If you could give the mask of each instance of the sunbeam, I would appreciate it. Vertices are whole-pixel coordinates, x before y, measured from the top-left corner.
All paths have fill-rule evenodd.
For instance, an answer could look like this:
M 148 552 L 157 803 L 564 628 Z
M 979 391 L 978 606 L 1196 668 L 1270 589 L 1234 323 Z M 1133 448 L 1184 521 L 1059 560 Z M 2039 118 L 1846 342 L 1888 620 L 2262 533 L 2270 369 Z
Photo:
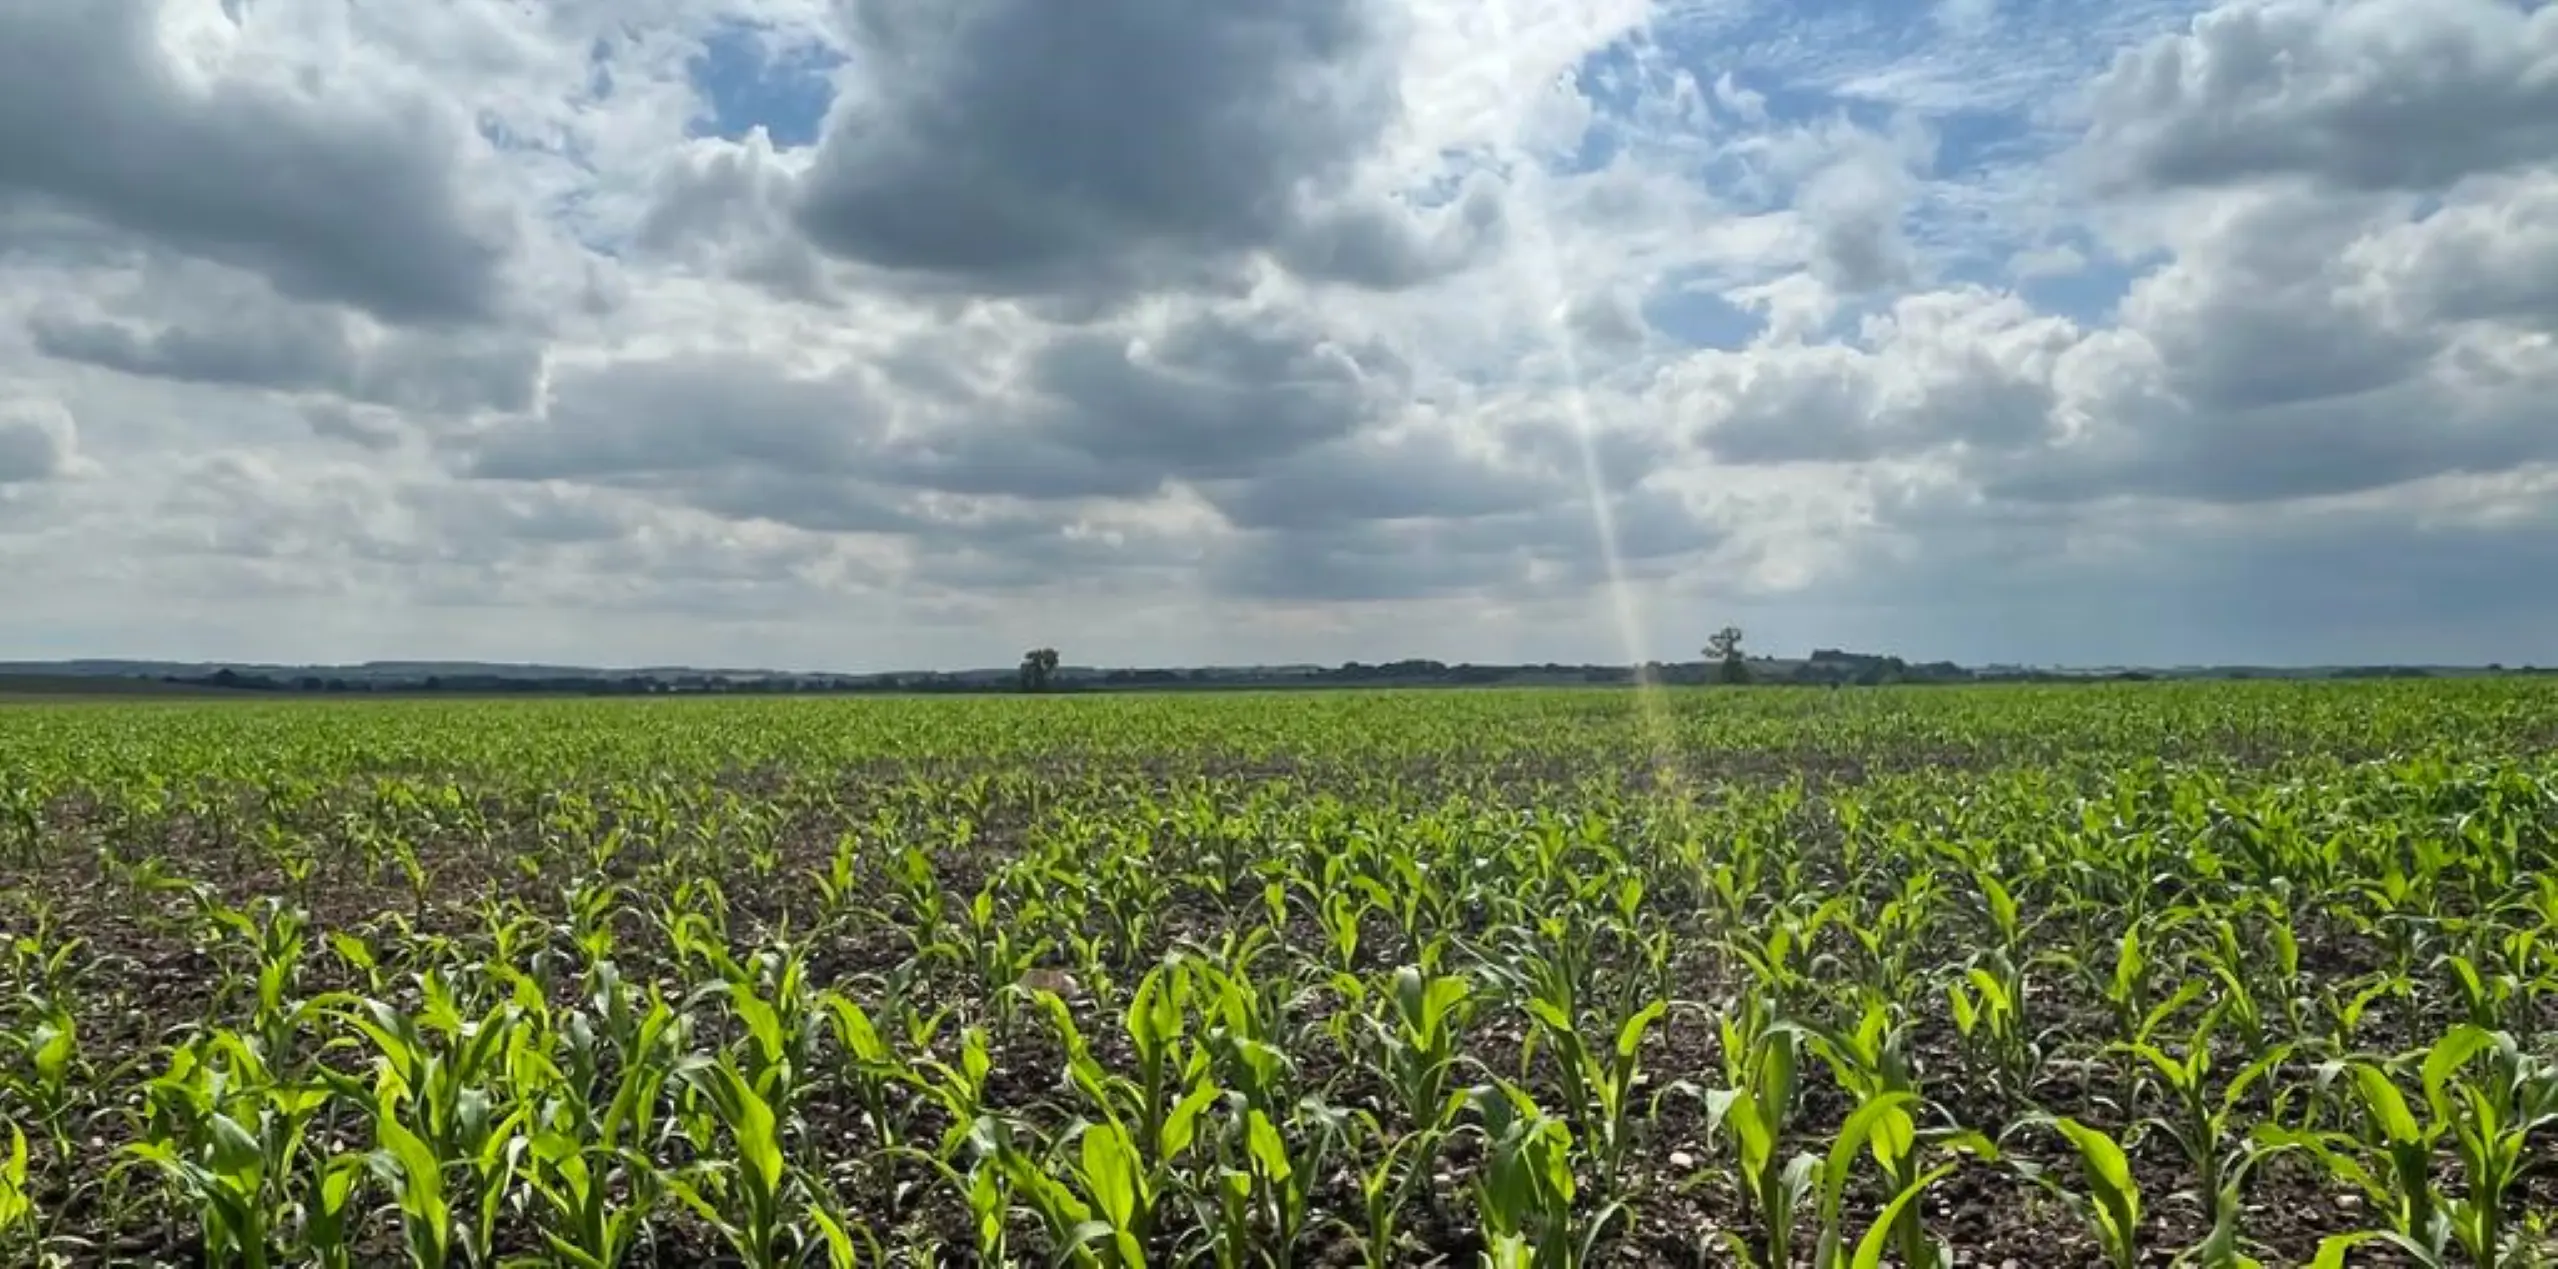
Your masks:
M 1662 689 L 1648 671 L 1651 658 L 1636 595 L 1626 575 L 1605 468 L 1597 446 L 1595 412 L 1591 409 L 1580 342 L 1568 317 L 1570 295 L 1565 284 L 1557 237 L 1544 207 L 1533 197 L 1514 201 L 1511 220 L 1533 309 L 1541 314 L 1544 339 L 1564 379 L 1555 399 L 1569 423 L 1605 572 L 1609 604 L 1623 654 L 1632 667 L 1636 721 L 1654 751 L 1655 784 L 1668 791 L 1685 792 L 1676 761 L 1675 731 Z M 1492 0 L 1485 11 L 1495 29 L 1492 45 L 1506 59 L 1517 29 L 1511 0 Z

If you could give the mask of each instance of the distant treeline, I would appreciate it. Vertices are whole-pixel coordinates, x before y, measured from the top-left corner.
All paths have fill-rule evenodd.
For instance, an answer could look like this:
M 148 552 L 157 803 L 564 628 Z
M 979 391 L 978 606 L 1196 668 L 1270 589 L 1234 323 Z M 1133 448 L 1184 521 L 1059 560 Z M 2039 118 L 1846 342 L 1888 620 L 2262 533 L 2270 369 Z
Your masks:
M 190 688 L 303 695 L 564 695 L 573 696 L 855 694 L 1008 694 L 1022 690 L 1014 676 L 987 671 L 960 673 L 922 672 L 863 676 L 690 674 L 552 675 L 451 673 L 419 676 L 282 674 L 225 669 L 202 675 L 163 675 L 152 681 Z M 1707 684 L 1717 682 L 1720 666 L 1712 662 L 1651 663 L 1642 667 L 1545 664 L 1487 665 L 1408 659 L 1385 663 L 1261 670 L 1227 668 L 1062 670 L 1048 687 L 1051 692 L 1405 686 Z M 1753 658 L 1747 662 L 1749 683 L 1770 687 L 1848 687 L 2015 682 L 2057 683 L 2130 682 L 2170 678 L 2423 678 L 2437 673 L 2426 668 L 2379 665 L 2303 671 L 2230 667 L 2165 671 L 2070 672 L 2011 667 L 1974 669 L 1943 661 L 1914 663 L 1899 657 L 1824 649 L 1802 659 Z M 2488 672 L 2536 674 L 2544 671 L 2490 666 Z

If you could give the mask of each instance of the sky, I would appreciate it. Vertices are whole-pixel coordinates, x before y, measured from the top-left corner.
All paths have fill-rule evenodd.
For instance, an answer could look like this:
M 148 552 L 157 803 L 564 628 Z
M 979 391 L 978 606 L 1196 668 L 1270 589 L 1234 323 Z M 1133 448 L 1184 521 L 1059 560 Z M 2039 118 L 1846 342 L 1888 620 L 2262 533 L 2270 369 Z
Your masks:
M 864 669 L 1005 665 L 1036 644 L 1083 664 L 1686 659 L 1727 622 L 1767 653 L 1835 646 L 1983 663 L 2558 661 L 2558 106 L 2558 6 L 2510 0 L 959 0 L 0 0 L 0 658 L 111 656 L 296 662 L 412 658 Z

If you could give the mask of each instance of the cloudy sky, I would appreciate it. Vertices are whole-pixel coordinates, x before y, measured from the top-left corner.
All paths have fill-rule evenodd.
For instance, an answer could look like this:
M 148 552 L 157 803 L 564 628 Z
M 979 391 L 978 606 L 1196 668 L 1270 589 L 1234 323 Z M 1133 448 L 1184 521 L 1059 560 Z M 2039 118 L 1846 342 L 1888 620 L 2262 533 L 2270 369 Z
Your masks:
M 1771 652 L 1835 644 L 1972 660 L 2558 660 L 2558 52 L 2558 8 L 2519 0 L 476 0 L 472 0 L 0 0 L 0 657 L 472 658 L 870 668 L 1004 663 L 1034 642 L 1086 663 L 1684 658 L 1726 620 Z

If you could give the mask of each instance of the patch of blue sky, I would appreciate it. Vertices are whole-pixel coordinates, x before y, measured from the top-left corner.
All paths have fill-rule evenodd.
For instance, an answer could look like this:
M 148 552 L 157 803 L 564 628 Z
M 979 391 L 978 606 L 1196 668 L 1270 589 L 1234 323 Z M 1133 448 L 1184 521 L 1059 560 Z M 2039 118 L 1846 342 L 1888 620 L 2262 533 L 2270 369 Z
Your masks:
M 1666 339 L 1687 348 L 1736 350 L 1745 346 L 1766 327 L 1765 315 L 1737 304 L 1694 279 L 1665 282 L 1643 298 L 1639 308 L 1646 324 Z
M 1605 168 L 1627 151 L 1637 132 L 1655 122 L 1647 117 L 1649 109 L 1676 89 L 1669 75 L 1675 72 L 1655 55 L 1660 51 L 1637 35 L 1617 40 L 1584 56 L 1569 73 L 1573 86 L 1590 105 L 1592 119 L 1572 150 L 1548 162 L 1550 169 L 1565 175 L 1587 174 Z
M 762 126 L 776 146 L 789 147 L 814 143 L 834 98 L 832 75 L 845 59 L 837 50 L 810 41 L 785 42 L 773 29 L 744 22 L 722 22 L 703 40 L 702 49 L 687 69 L 704 106 L 704 114 L 693 122 L 694 135 L 737 139 Z
M 2085 325 L 2109 321 L 2135 281 L 2146 271 L 2140 264 L 2110 260 L 2089 260 L 2070 270 L 2038 274 L 2017 280 L 2014 287 L 2020 296 L 2039 311 L 2069 316 Z

